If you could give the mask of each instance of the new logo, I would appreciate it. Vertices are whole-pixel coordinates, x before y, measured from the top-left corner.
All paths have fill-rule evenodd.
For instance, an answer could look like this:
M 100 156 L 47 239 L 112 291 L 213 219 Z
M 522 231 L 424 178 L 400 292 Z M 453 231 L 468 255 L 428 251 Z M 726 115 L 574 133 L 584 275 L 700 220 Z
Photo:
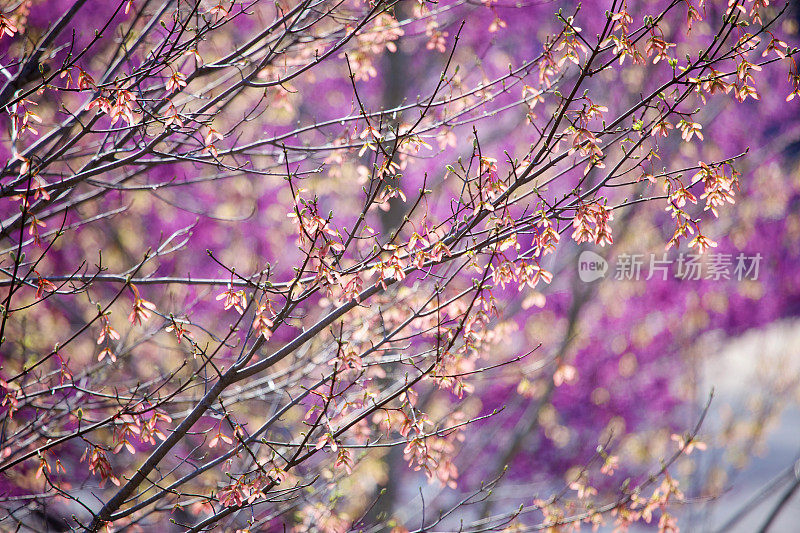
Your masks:
M 578 260 L 578 274 L 581 281 L 588 283 L 604 277 L 608 269 L 608 262 L 602 257 L 593 251 L 587 250 L 581 253 Z

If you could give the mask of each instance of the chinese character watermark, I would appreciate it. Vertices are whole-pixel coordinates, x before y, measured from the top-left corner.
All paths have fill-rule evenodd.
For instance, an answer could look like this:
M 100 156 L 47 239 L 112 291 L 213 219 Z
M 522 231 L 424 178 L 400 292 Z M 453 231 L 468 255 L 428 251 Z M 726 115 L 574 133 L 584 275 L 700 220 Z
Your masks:
M 758 279 L 763 256 L 759 253 L 752 255 L 740 254 L 711 253 L 706 256 L 695 254 L 680 253 L 676 258 L 668 258 L 668 254 L 619 254 L 614 265 L 610 266 L 608 261 L 597 253 L 587 250 L 580 254 L 578 262 L 578 273 L 581 280 L 588 283 L 606 277 L 606 273 L 612 272 L 615 280 L 648 280 L 655 279 L 665 281 L 670 277 L 682 280 L 706 280 L 717 281 L 734 280 L 738 281 Z

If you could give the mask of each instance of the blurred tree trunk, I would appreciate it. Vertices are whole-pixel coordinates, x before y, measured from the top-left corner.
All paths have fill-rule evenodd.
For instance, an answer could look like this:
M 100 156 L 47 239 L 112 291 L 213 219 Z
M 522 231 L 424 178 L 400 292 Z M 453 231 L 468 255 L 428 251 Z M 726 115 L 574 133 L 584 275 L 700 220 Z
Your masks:
M 402 36 L 397 42 L 397 51 L 384 53 L 381 69 L 383 77 L 383 109 L 390 109 L 398 107 L 404 102 L 409 84 L 409 69 L 410 57 L 404 46 Z M 399 501 L 401 486 L 398 479 L 403 462 L 403 449 L 400 445 L 390 448 L 384 458 L 386 470 L 386 479 L 384 483 L 377 486 L 375 495 L 377 499 L 368 516 L 368 523 L 386 522 L 396 510 L 394 502 Z M 389 210 L 380 211 L 381 221 L 381 228 L 385 241 L 389 241 L 393 232 L 399 228 L 406 213 L 406 206 L 399 197 L 389 199 Z M 404 3 L 398 3 L 395 7 L 395 17 L 399 22 L 407 18 L 408 11 Z M 400 115 L 393 116 L 390 114 L 387 118 L 396 132 L 402 121 Z M 402 188 L 401 179 L 393 177 L 384 184 L 394 188 Z
M 404 103 L 410 82 L 409 76 L 410 54 L 404 49 L 402 37 L 397 41 L 397 51 L 393 53 L 389 52 L 384 54 L 382 63 L 383 85 L 383 109 L 393 109 Z M 394 197 L 389 200 L 389 209 L 381 212 L 381 223 L 384 234 L 388 236 L 400 226 L 406 213 L 406 207 L 400 198 Z M 395 17 L 399 22 L 407 18 L 408 12 L 405 3 L 398 3 L 395 7 Z M 392 127 L 396 131 L 402 121 L 400 115 L 393 116 L 390 114 L 387 118 Z M 396 188 L 402 188 L 401 180 L 395 177 L 386 180 L 386 185 Z

